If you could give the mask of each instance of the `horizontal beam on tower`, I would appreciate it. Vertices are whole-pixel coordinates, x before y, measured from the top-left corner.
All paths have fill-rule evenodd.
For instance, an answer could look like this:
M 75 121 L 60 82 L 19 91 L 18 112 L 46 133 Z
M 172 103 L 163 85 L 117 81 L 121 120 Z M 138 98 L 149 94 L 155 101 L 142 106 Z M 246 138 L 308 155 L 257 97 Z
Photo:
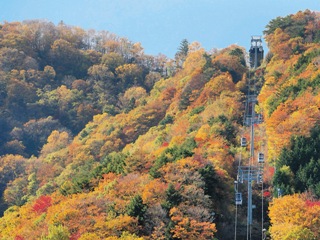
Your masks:
M 262 167 L 260 166 L 242 166 L 238 167 L 238 182 L 242 183 L 245 181 L 255 181 L 260 182 L 260 179 L 262 179 L 263 171 Z

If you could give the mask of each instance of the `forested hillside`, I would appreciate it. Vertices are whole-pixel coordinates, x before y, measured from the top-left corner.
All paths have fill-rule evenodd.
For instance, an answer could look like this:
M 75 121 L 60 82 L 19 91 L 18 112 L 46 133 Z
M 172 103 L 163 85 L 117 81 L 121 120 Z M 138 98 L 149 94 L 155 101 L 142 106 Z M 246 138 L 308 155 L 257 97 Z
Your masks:
M 58 26 L 42 21 L 28 21 L 21 23 L 5 23 L 1 25 L 0 34 L 0 46 L 1 92 L 0 96 L 1 108 L 0 154 L 19 154 L 26 157 L 33 155 L 38 156 L 41 149 L 47 138 L 53 130 L 66 131 L 70 137 L 77 135 L 92 118 L 96 114 L 104 112 L 113 115 L 130 110 L 136 105 L 135 101 L 144 96 L 152 89 L 154 83 L 166 74 L 164 70 L 171 71 L 170 63 L 164 55 L 155 56 L 144 55 L 141 45 L 107 32 L 85 31 L 81 28 L 68 26 L 61 22 Z
M 265 32 L 270 51 L 266 59 L 266 66 L 263 70 L 265 83 L 259 96 L 260 105 L 263 109 L 265 118 L 268 152 L 268 161 L 273 164 L 276 170 L 272 183 L 275 193 L 280 190 L 280 196 L 289 195 L 277 199 L 271 204 L 269 216 L 272 224 L 270 231 L 273 239 L 320 239 L 320 200 L 320 131 L 319 127 L 320 115 L 320 14 L 306 11 L 272 20 L 267 26 Z M 288 196 L 295 193 L 299 193 L 299 195 Z
M 88 31 L 61 23 L 57 25 L 43 21 L 26 21 L 13 23 L 3 23 L 0 27 L 0 185 L 1 204 L 0 239 L 80 239 L 233 239 L 234 227 L 234 182 L 236 178 L 239 153 L 243 150 L 240 146 L 246 88 L 249 78 L 249 72 L 246 66 L 246 48 L 234 45 L 224 49 L 207 52 L 196 42 L 190 44 L 183 39 L 173 61 L 162 55 L 155 56 L 145 55 L 141 45 L 107 32 Z M 320 235 L 320 201 L 320 130 L 318 126 L 320 117 L 320 53 L 320 14 L 308 11 L 271 20 L 264 33 L 269 47 L 269 52 L 260 68 L 254 73 L 261 87 L 258 109 L 264 116 L 264 123 L 257 129 L 264 136 L 259 139 L 266 149 L 267 163 L 265 176 L 266 196 L 269 203 L 270 233 L 274 239 L 317 239 Z M 279 210 L 289 210 L 279 216 Z M 281 196 L 277 196 L 277 189 L 281 190 Z M 261 199 L 257 192 L 254 198 Z

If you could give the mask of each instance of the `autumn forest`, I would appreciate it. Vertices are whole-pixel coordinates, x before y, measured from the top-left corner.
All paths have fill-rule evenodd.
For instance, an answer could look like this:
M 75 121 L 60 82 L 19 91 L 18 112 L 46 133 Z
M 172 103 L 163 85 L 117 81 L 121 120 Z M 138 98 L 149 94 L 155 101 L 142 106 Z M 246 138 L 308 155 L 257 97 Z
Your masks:
M 263 192 L 256 183 L 253 187 L 253 197 L 258 209 L 253 212 L 253 239 L 261 239 L 260 227 L 266 228 L 265 239 L 312 240 L 320 237 L 320 13 L 307 10 L 270 20 L 263 33 L 268 49 L 260 66 L 254 71 L 248 68 L 247 49 L 235 44 L 223 49 L 204 50 L 200 43 L 182 40 L 173 59 L 161 54 L 154 56 L 145 54 L 142 45 L 106 31 L 85 30 L 61 22 L 57 25 L 43 20 L 29 20 L 21 22 L 3 22 L 0 28 L 0 239 L 9 240 L 69 240 L 164 239 L 168 240 L 191 239 L 234 239 L 235 205 L 234 186 L 239 158 L 249 159 L 249 148 L 240 146 L 241 137 L 246 134 L 243 119 L 248 82 L 255 78 L 258 95 L 255 111 L 263 116 L 263 122 L 255 127 L 256 149 L 262 149 L 266 156 L 263 177 Z M 245 239 L 246 225 L 246 204 L 238 208 L 238 239 Z M 265 203 L 261 212 L 261 199 Z

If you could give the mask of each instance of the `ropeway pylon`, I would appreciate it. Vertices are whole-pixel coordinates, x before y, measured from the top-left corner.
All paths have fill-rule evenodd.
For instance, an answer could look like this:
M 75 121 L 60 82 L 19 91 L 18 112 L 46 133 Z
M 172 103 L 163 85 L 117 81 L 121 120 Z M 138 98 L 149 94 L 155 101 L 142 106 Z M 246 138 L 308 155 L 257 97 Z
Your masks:
M 255 108 L 257 101 L 256 89 L 255 84 L 255 79 L 250 79 L 250 70 L 249 73 L 249 77 L 248 92 L 246 96 L 246 102 L 243 126 L 250 128 L 250 155 L 248 165 L 241 165 L 241 152 L 240 155 L 239 165 L 238 168 L 237 179 L 235 182 L 235 202 L 236 206 L 235 227 L 235 240 L 237 239 L 237 207 L 242 204 L 242 195 L 239 191 L 239 184 L 247 183 L 247 240 L 251 239 L 252 223 L 253 223 L 252 216 L 252 211 L 255 207 L 252 203 L 252 185 L 254 182 L 258 183 L 262 185 L 262 192 L 263 190 L 263 177 L 264 155 L 263 153 L 259 153 L 256 161 L 254 161 L 255 157 L 254 138 L 254 128 L 255 124 L 262 123 L 262 115 L 255 112 Z M 253 36 L 251 40 L 250 57 L 250 64 L 251 70 L 255 70 L 260 64 L 263 55 L 262 42 L 261 37 L 257 36 Z M 241 139 L 241 147 L 246 147 L 247 140 L 243 137 Z M 264 238 L 263 227 L 263 195 L 262 198 L 262 239 Z

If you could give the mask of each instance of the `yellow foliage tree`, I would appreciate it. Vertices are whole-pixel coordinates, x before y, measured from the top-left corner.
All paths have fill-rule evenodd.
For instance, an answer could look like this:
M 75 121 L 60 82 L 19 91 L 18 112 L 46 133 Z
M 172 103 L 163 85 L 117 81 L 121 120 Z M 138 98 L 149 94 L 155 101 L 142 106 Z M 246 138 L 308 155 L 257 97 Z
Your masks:
M 70 140 L 69 134 L 66 132 L 60 132 L 56 130 L 54 130 L 48 138 L 47 140 L 47 144 L 44 145 L 41 151 L 41 154 L 44 156 L 48 154 L 63 148 L 67 146 Z
M 270 231 L 273 240 L 281 240 L 285 239 L 290 240 L 301 239 L 307 239 L 311 240 L 315 239 L 319 239 L 320 235 L 320 203 L 311 204 L 308 201 L 304 200 L 302 195 L 294 194 L 296 195 L 288 195 L 281 198 L 275 199 L 269 208 L 269 215 L 271 224 Z

